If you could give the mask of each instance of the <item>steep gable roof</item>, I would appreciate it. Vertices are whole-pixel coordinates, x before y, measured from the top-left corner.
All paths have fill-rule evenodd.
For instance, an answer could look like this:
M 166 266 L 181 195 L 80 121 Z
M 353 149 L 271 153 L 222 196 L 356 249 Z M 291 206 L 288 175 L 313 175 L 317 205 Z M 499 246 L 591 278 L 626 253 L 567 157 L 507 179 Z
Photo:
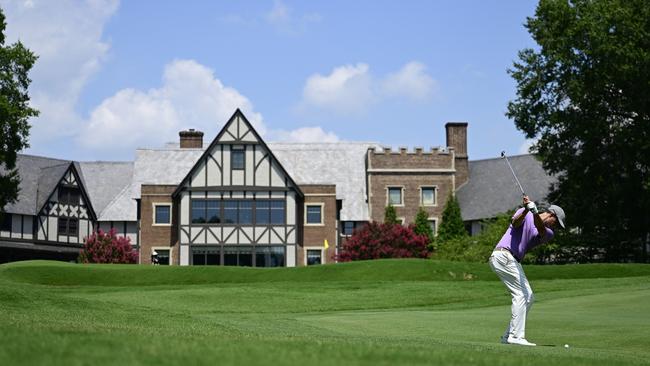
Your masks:
M 506 163 L 501 157 L 483 160 L 469 161 L 469 181 L 457 190 L 457 195 L 463 220 L 467 221 L 491 218 L 514 208 L 521 204 L 522 196 Z M 543 168 L 541 162 L 533 155 L 528 154 L 509 157 L 510 163 L 526 193 L 531 199 L 537 202 L 546 200 L 552 184 L 556 182 L 556 178 L 547 174 Z
M 253 135 L 259 144 L 267 150 L 273 160 L 277 161 L 280 170 L 289 180 L 291 184 L 295 189 L 297 193 L 300 197 L 304 196 L 303 192 L 300 189 L 291 176 L 285 169 L 267 145 L 244 115 L 239 108 L 238 108 L 230 118 L 208 147 L 204 151 L 203 153 L 177 187 L 172 196 L 175 197 L 182 191 L 185 185 L 194 174 L 201 166 L 201 163 L 209 152 L 215 147 L 226 133 L 232 136 L 228 130 L 233 123 L 239 118 Z
M 18 196 L 15 202 L 5 206 L 5 211 L 10 213 L 28 215 L 35 215 L 37 211 L 40 207 L 37 208 L 37 202 L 39 182 L 44 169 L 63 164 L 69 164 L 69 161 L 57 159 L 35 156 L 22 154 L 18 154 L 16 162 L 16 167 L 18 171 L 20 179 Z

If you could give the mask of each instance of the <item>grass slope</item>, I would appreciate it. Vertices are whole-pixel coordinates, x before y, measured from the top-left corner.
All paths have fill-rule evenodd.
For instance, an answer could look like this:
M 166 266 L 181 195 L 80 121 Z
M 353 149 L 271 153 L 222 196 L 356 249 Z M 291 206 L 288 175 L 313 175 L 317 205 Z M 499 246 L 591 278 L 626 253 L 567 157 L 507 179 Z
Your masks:
M 14 263 L 0 266 L 0 364 L 62 364 L 196 364 L 377 365 L 462 364 L 493 365 L 585 365 L 650 364 L 650 265 L 627 265 L 527 266 L 526 271 L 538 299 L 528 320 L 528 338 L 547 347 L 524 348 L 497 343 L 509 317 L 509 298 L 504 288 L 486 264 L 461 263 L 421 260 L 387 260 L 301 268 L 260 269 L 225 267 L 162 267 L 110 265 L 79 265 L 42 261 Z M 571 343 L 569 350 L 560 346 Z

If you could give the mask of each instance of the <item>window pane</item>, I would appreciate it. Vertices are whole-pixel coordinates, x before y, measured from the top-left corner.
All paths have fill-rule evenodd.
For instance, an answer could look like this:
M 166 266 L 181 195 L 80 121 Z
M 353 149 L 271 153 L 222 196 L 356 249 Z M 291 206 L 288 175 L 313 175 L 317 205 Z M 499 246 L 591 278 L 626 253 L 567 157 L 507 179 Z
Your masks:
M 76 236 L 78 233 L 78 219 L 73 218 L 69 218 L 68 221 L 68 235 L 72 235 Z
M 424 205 L 431 205 L 435 204 L 435 189 L 433 188 L 422 188 L 422 202 L 420 202 Z
M 80 199 L 80 191 L 77 189 L 69 189 L 68 204 L 73 205 L 79 205 Z
M 224 265 L 227 266 L 236 266 L 237 264 L 237 249 L 235 248 L 224 248 Z
M 61 235 L 67 235 L 68 233 L 67 227 L 68 223 L 68 219 L 59 217 L 58 220 L 58 234 Z
M 224 201 L 224 217 L 223 222 L 229 224 L 234 224 L 238 223 L 237 217 L 238 205 L 238 201 Z
M 436 221 L 434 220 L 429 220 L 429 224 L 431 228 L 434 235 L 436 234 Z
M 158 254 L 158 261 L 159 265 L 169 265 L 170 263 L 170 251 L 168 250 L 164 250 L 156 249 L 156 251 Z
M 398 205 L 402 204 L 401 192 L 402 192 L 401 188 L 389 188 L 389 203 L 392 205 Z
M 270 223 L 270 202 L 265 200 L 256 200 L 255 203 L 255 223 L 259 225 L 264 225 Z
M 252 201 L 239 201 L 239 223 L 242 224 L 252 224 L 253 220 L 252 221 L 253 217 L 252 211 L 253 203 Z
M 307 223 L 310 224 L 319 224 L 322 222 L 321 219 L 321 212 L 322 206 L 312 206 L 308 205 L 307 208 Z
M 162 205 L 158 206 L 155 206 L 155 223 L 158 224 L 169 224 L 170 222 L 170 206 Z
M 206 256 L 206 264 L 209 265 L 220 265 L 220 257 L 219 253 L 208 253 Z
M 232 153 L 232 169 L 237 170 L 243 170 L 245 165 L 245 154 L 243 150 L 232 150 L 231 155 Z
M 206 200 L 207 210 L 207 222 L 210 223 L 220 223 L 221 221 L 220 214 L 221 216 L 220 208 L 221 210 L 221 201 L 215 200 L 208 200 L 207 202 Z
M 271 224 L 277 224 L 281 225 L 285 224 L 286 220 L 285 219 L 285 202 L 283 201 L 273 200 L 275 201 L 271 201 Z
M 206 223 L 206 201 L 202 200 L 191 200 L 191 219 L 192 223 L 203 224 L 201 223 Z
M 312 265 L 321 264 L 321 250 L 307 250 L 307 265 Z
M 205 254 L 201 252 L 200 253 L 196 252 L 194 252 L 193 255 L 193 265 L 205 265 Z
M 352 234 L 354 230 L 354 221 L 344 221 L 343 224 L 343 234 L 346 235 L 352 235 Z
M 0 213 L 2 217 L 2 223 L 0 229 L 0 230 L 5 231 L 11 231 L 12 227 L 12 215 L 8 213 Z
M 239 248 L 239 261 L 238 265 L 241 266 L 246 266 L 251 267 L 253 266 L 252 253 L 252 248 L 247 247 L 245 248 Z

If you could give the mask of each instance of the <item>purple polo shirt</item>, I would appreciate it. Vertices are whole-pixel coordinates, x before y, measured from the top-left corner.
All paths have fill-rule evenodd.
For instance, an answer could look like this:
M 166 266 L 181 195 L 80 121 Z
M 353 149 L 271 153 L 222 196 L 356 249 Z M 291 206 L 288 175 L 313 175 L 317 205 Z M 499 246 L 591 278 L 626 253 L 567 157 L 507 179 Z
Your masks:
M 529 211 L 525 217 L 522 225 L 517 228 L 513 228 L 512 223 L 495 248 L 507 248 L 519 262 L 522 260 L 527 252 L 537 246 L 545 243 L 549 241 L 553 238 L 554 234 L 550 228 L 546 228 L 546 235 L 542 238 L 540 238 L 539 233 L 534 224 L 533 214 Z M 513 216 L 513 218 L 522 212 L 525 208 L 520 208 Z

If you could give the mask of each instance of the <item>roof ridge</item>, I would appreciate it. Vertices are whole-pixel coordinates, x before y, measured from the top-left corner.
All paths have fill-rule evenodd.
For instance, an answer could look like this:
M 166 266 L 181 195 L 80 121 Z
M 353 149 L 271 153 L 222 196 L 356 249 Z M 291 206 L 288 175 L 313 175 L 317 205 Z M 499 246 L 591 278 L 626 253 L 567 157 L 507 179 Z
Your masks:
M 468 160 L 471 162 L 477 162 L 484 161 L 495 160 L 504 159 L 501 157 L 495 157 L 491 158 L 487 158 L 474 160 Z M 524 154 L 509 155 L 508 158 L 518 157 L 533 156 L 533 157 L 537 155 L 537 154 L 526 153 Z

